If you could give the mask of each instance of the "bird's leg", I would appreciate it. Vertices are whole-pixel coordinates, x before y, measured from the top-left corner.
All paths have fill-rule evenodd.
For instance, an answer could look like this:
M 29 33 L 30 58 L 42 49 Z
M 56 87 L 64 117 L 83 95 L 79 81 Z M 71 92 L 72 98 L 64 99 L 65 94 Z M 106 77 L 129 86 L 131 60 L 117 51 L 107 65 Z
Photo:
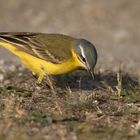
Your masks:
M 32 72 L 33 77 L 36 79 L 37 79 L 37 84 L 41 84 L 42 81 L 45 75 L 46 74 L 40 74 L 39 77 L 36 73 Z
M 42 81 L 45 75 L 46 74 L 43 74 L 39 75 L 39 76 L 37 80 L 37 83 L 40 84 L 41 84 Z
M 43 66 L 41 66 L 42 72 L 43 73 L 39 76 L 38 80 L 40 83 L 45 76 L 46 76 L 47 80 L 46 82 L 45 82 L 48 87 L 51 88 L 53 84 L 53 81 L 50 75 L 49 76 L 46 70 Z

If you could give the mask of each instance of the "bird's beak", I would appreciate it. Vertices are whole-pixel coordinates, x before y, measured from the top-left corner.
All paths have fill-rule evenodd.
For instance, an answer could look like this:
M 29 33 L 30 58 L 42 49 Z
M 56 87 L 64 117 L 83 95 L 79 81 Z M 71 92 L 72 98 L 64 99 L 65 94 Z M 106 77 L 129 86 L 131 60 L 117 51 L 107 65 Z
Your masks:
M 89 70 L 89 74 L 90 73 L 93 80 L 95 79 L 95 76 L 93 71 Z
M 93 80 L 95 79 L 94 72 L 95 71 L 90 68 L 88 63 L 85 65 L 87 66 L 87 70 L 90 74 Z
M 95 76 L 93 70 L 89 69 L 86 70 L 90 73 L 90 74 L 93 80 L 95 79 Z

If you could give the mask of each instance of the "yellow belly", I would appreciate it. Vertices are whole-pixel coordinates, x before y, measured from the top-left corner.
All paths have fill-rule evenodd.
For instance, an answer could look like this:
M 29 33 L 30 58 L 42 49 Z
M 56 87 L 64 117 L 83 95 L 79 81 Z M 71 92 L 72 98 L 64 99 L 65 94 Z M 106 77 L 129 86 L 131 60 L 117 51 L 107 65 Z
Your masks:
M 24 65 L 30 69 L 34 72 L 40 75 L 42 73 L 44 73 L 54 75 L 64 74 L 69 72 L 72 71 L 78 67 L 73 63 L 74 62 L 70 59 L 65 62 L 61 64 L 54 64 L 50 62 L 48 62 L 44 60 L 37 58 L 29 54 L 22 52 L 19 53 L 20 56 L 19 56 L 21 59 Z
M 23 51 L 19 50 L 14 46 L 8 43 L 2 42 L 0 42 L 0 45 L 3 46 L 9 50 L 21 59 L 21 60 L 26 67 L 30 69 L 30 70 L 38 75 L 39 75 L 41 81 L 43 77 L 47 74 L 56 75 L 60 74 L 64 74 L 72 71 L 78 68 L 79 67 L 83 67 L 83 66 L 79 61 L 76 56 L 75 56 L 64 62 L 60 64 L 54 64 L 50 62 L 48 62 L 46 61 L 33 56 Z

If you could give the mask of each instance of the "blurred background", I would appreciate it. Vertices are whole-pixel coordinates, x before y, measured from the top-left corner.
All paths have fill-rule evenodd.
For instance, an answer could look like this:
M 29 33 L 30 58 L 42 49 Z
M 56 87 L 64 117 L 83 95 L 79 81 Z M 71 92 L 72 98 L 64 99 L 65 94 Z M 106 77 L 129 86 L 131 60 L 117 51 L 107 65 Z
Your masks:
M 131 71 L 139 72 L 140 68 L 140 5 L 140 1 L 138 0 L 89 0 L 26 0 L 0 0 L 0 32 L 6 32 L 4 31 L 13 32 L 21 32 L 25 31 L 30 32 L 58 33 L 66 34 L 72 36 L 81 38 L 85 38 L 89 40 L 94 43 L 97 48 L 99 58 L 97 68 L 101 68 L 103 70 L 118 70 L 121 63 L 126 71 Z M 16 57 L 7 51 L 0 47 L 0 57 L 1 61 L 5 60 L 6 62 L 19 63 Z

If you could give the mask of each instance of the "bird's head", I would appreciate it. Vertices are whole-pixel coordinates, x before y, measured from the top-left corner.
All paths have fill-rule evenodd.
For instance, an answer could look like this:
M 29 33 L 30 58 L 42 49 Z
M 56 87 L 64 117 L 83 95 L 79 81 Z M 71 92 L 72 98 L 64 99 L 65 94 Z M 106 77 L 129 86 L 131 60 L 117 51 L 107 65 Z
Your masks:
M 76 39 L 75 42 L 74 49 L 76 53 L 77 57 L 84 66 L 85 69 L 89 72 L 90 72 L 90 73 L 94 80 L 94 68 L 96 64 L 97 60 L 97 52 L 95 46 L 90 42 L 84 39 Z

